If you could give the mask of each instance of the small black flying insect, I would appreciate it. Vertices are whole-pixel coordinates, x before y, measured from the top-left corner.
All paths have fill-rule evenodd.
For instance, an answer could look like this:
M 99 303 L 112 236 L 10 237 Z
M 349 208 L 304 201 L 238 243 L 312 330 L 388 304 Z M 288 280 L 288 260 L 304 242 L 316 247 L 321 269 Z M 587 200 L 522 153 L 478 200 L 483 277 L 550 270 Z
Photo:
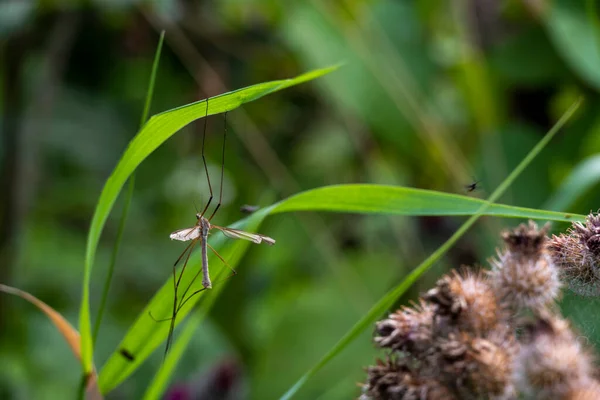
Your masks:
M 480 182 L 481 181 L 476 181 L 474 182 L 464 186 L 465 188 L 468 192 L 472 192 L 478 189 L 478 185 Z

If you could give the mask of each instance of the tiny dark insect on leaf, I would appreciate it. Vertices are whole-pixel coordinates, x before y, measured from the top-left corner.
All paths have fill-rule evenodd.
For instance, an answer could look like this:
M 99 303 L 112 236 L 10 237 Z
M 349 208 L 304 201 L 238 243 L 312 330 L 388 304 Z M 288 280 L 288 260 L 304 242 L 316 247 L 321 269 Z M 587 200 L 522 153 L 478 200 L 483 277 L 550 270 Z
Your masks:
M 129 361 L 134 361 L 136 357 L 127 350 L 123 348 L 122 347 L 119 351 L 120 354 Z

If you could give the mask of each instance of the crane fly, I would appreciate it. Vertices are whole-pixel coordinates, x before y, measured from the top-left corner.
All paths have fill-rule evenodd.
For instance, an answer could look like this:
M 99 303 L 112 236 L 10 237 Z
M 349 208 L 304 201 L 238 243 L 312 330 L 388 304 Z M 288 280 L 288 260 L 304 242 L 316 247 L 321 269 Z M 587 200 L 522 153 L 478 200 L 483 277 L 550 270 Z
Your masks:
M 151 316 L 157 322 L 170 320 L 170 326 L 164 356 L 166 357 L 172 341 L 176 318 L 179 311 L 193 296 L 207 289 L 212 288 L 212 283 L 210 279 L 208 259 L 208 248 L 232 271 L 231 277 L 237 272 L 230 266 L 208 242 L 208 236 L 211 230 L 215 229 L 221 232 L 227 237 L 233 239 L 244 239 L 257 244 L 264 243 L 271 245 L 275 244 L 275 240 L 267 236 L 211 224 L 212 219 L 221 205 L 222 200 L 225 148 L 227 129 L 226 112 L 224 119 L 224 128 L 221 170 L 221 183 L 218 203 L 208 219 L 204 216 L 213 199 L 213 192 L 205 155 L 205 144 L 208 110 L 208 100 L 207 98 L 202 144 L 202 158 L 209 190 L 209 198 L 202 212 L 196 214 L 197 221 L 194 226 L 174 231 L 170 235 L 171 239 L 185 242 L 191 241 L 173 265 L 174 302 L 172 316 L 166 319 L 158 320 Z M 197 243 L 201 247 L 201 268 L 194 276 L 179 299 L 178 292 L 179 286 L 191 254 Z M 201 273 L 202 275 L 202 288 L 193 292 L 186 298 L 187 294 Z M 183 259 L 184 261 L 179 277 L 177 278 L 176 267 Z
M 212 285 L 209 274 L 207 250 L 209 246 L 217 255 L 215 250 L 208 244 L 208 236 L 212 228 L 216 229 L 220 231 L 227 237 L 233 239 L 242 239 L 250 241 L 257 244 L 264 243 L 271 245 L 275 244 L 275 240 L 267 236 L 259 234 L 251 233 L 240 230 L 218 226 L 210 223 L 210 220 L 206 218 L 201 214 L 197 212 L 196 217 L 198 221 L 195 226 L 178 230 L 170 234 L 171 240 L 188 241 L 193 240 L 195 241 L 200 240 L 202 260 L 202 286 L 206 289 L 212 288 Z

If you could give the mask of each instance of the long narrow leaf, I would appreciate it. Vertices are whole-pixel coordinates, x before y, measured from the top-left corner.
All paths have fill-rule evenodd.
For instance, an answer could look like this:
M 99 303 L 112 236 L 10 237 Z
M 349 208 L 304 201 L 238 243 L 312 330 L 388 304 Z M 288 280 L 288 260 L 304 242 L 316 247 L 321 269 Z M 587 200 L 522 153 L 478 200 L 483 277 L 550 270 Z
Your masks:
M 203 100 L 153 116 L 130 143 L 115 169 L 104 186 L 94 213 L 87 240 L 82 295 L 79 317 L 79 324 L 81 336 L 82 362 L 84 372 L 88 373 L 92 370 L 93 358 L 93 344 L 90 317 L 90 279 L 96 252 L 102 230 L 118 196 L 124 184 L 141 162 L 170 137 L 189 123 L 203 117 L 233 110 L 243 104 L 279 90 L 317 78 L 335 70 L 338 66 L 334 66 L 309 72 L 292 79 L 282 80 L 259 84 L 210 98 L 207 111 L 207 102 Z
M 441 246 L 408 275 L 404 280 L 389 292 L 372 307 L 369 312 L 356 323 L 333 347 L 319 362 L 301 377 L 280 399 L 284 400 L 291 399 L 306 382 L 331 360 L 341 352 L 390 307 L 394 304 L 396 300 L 410 288 L 415 281 L 449 250 L 452 246 L 476 221 L 492 204 L 490 204 L 501 196 L 521 173 L 542 150 L 579 107 L 581 99 L 567 110 L 554 126 L 489 197 L 489 203 L 483 203 L 477 213 L 471 217 Z
M 257 211 L 248 219 L 239 222 L 234 227 L 254 232 L 258 230 L 258 226 L 267 215 L 284 212 L 305 211 L 329 211 L 363 213 L 376 213 L 394 215 L 473 215 L 484 205 L 490 206 L 485 211 L 485 215 L 563 221 L 584 220 L 584 215 L 558 213 L 489 203 L 478 199 L 446 193 L 393 186 L 356 184 L 332 186 L 306 191 L 284 200 L 268 208 Z M 149 317 L 148 311 L 152 311 L 155 318 L 169 317 L 173 295 L 173 286 L 167 265 L 164 272 L 169 278 L 128 331 L 119 348 L 124 348 L 135 355 L 135 361 L 131 362 L 122 357 L 118 348 L 100 372 L 100 385 L 103 393 L 110 391 L 128 376 L 165 340 L 168 330 L 167 324 L 159 325 Z M 211 239 L 218 239 L 213 244 L 234 269 L 244 250 L 253 245 L 246 241 L 233 241 L 225 238 L 217 232 Z M 218 285 L 213 289 L 200 294 L 178 313 L 177 323 L 181 322 L 193 305 L 200 301 L 200 308 L 206 312 L 225 285 Z M 190 270 L 184 277 L 180 287 L 184 287 L 199 266 L 199 257 L 196 253 L 190 260 Z M 220 261 L 214 257 L 210 257 L 209 265 L 219 265 Z M 234 257 L 230 246 L 239 246 Z
M 119 223 L 116 237 L 112 252 L 98 312 L 94 326 L 93 337 L 92 335 L 94 345 L 95 345 L 102 320 L 111 284 L 114 271 L 116 264 L 126 222 L 130 205 L 132 200 L 135 184 L 135 175 L 132 175 L 129 181 L 123 208 Z M 160 35 L 158 44 L 154 59 L 149 83 L 147 91 L 146 98 L 140 122 L 140 129 L 147 120 L 153 94 L 157 71 L 163 44 L 165 32 L 163 30 Z
M 57 311 L 41 300 L 29 293 L 13 287 L 2 284 L 0 284 L 0 292 L 11 294 L 20 297 L 34 305 L 45 314 L 51 321 L 64 338 L 77 360 L 81 358 L 80 337 L 76 329 Z M 94 369 L 92 372 L 85 377 L 83 386 L 85 393 L 85 398 L 89 400 L 101 400 L 102 396 L 98 389 L 97 375 Z M 58 364 L 56 368 L 61 368 Z
M 454 194 L 421 189 L 393 186 L 362 184 L 328 186 L 303 192 L 293 196 L 275 205 L 272 209 L 272 213 L 296 211 L 331 211 L 353 213 L 422 216 L 474 215 L 486 201 L 468 196 Z M 575 219 L 583 219 L 585 216 L 549 211 L 510 206 L 499 204 L 492 204 L 484 211 L 484 215 L 518 218 L 524 218 L 557 221 L 571 221 Z
M 99 381 L 100 388 L 102 393 L 107 393 L 114 388 L 136 370 L 147 357 L 166 339 L 169 329 L 169 321 L 158 322 L 153 319 L 171 318 L 174 293 L 171 270 L 171 266 L 165 266 L 165 275 L 169 277 L 138 317 L 121 342 L 101 370 Z M 213 288 L 201 292 L 190 300 L 177 314 L 176 326 L 180 324 L 199 301 L 195 318 L 201 318 L 207 313 L 229 281 L 230 271 L 214 254 L 209 254 L 209 264 L 213 274 L 217 271 L 213 281 Z M 218 231 L 210 235 L 212 245 L 229 264 L 234 269 L 248 247 L 256 245 L 244 240 L 234 240 L 228 239 Z M 231 227 L 251 231 L 255 231 L 266 215 L 268 210 L 263 209 L 256 212 L 248 218 Z M 194 275 L 200 267 L 200 261 L 199 252 L 195 252 L 189 260 L 188 265 L 180 283 L 180 288 L 186 288 Z M 130 354 L 134 356 L 134 360 L 129 360 L 121 355 L 120 350 L 125 350 Z M 190 293 L 201 288 L 200 279 L 197 279 Z M 167 375 L 171 372 L 165 371 Z

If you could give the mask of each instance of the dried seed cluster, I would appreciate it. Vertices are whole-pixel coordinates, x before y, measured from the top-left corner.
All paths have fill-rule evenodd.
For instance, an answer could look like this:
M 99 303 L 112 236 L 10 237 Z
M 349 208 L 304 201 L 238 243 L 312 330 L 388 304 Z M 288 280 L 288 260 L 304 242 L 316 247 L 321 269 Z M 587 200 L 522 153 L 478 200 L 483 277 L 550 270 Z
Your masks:
M 492 270 L 487 272 L 454 271 L 443 277 L 411 307 L 403 307 L 377 323 L 374 341 L 376 345 L 390 351 L 386 357 L 367 369 L 368 376 L 360 400 L 514 399 L 524 395 L 537 399 L 600 399 L 600 385 L 593 377 L 591 354 L 580 343 L 567 322 L 560 317 L 554 305 L 560 294 L 560 272 L 555 263 L 554 243 L 548 244 L 546 227 L 540 229 L 531 221 L 503 234 L 504 247 L 491 262 Z M 582 241 L 585 235 L 589 247 L 600 251 L 600 244 L 593 248 L 595 238 L 600 238 L 600 219 L 595 218 L 584 227 L 574 228 Z M 529 316 L 527 320 L 517 317 L 524 312 Z M 553 237 L 553 241 L 566 239 Z
M 576 293 L 586 296 L 600 296 L 600 214 L 595 216 L 592 212 L 586 219 L 585 224 L 576 221 L 566 233 L 550 238 L 547 248 L 561 273 L 561 279 Z

